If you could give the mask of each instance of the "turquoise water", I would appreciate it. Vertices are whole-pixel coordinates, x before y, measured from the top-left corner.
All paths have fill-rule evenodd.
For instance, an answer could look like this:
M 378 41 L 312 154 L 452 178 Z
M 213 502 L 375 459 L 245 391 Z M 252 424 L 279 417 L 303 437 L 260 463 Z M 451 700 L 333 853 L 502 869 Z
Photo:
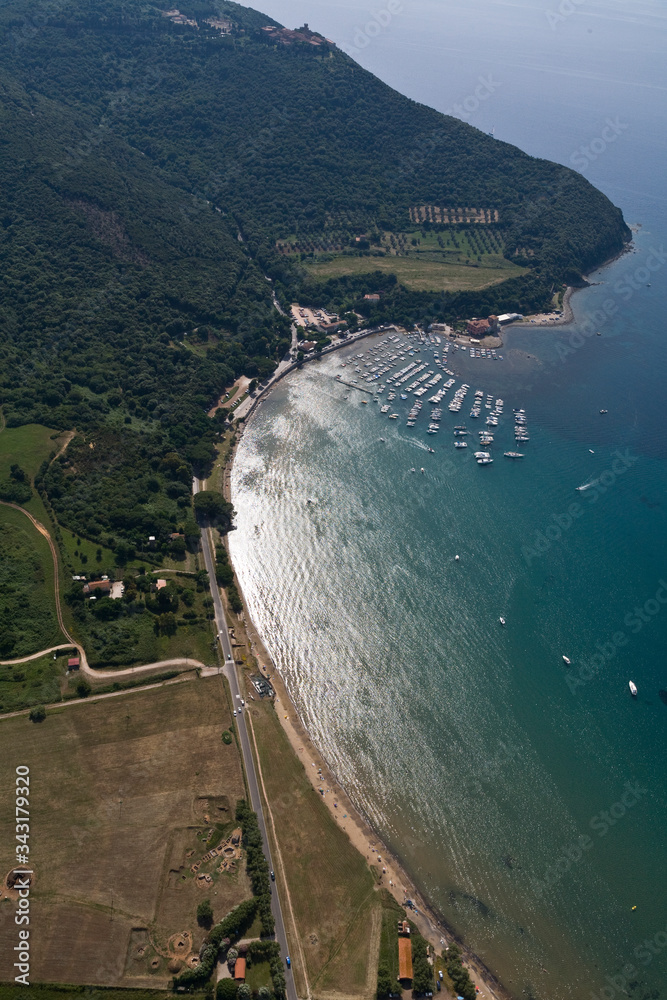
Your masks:
M 429 899 L 517 997 L 621 996 L 621 987 L 634 999 L 662 995 L 667 977 L 666 846 L 664 833 L 666 708 L 657 692 L 667 688 L 667 614 L 661 580 L 667 581 L 665 395 L 665 296 L 664 73 L 649 57 L 664 42 L 663 5 L 619 3 L 585 5 L 550 35 L 532 30 L 530 57 L 504 64 L 506 92 L 522 94 L 567 49 L 559 90 L 544 82 L 530 94 L 545 119 L 496 105 L 496 132 L 563 163 L 608 114 L 624 114 L 631 127 L 587 172 L 638 225 L 634 251 L 592 277 L 598 284 L 574 296 L 575 326 L 559 330 L 517 329 L 507 333 L 502 362 L 449 354 L 457 384 L 445 396 L 440 434 L 427 437 L 428 403 L 412 429 L 405 422 L 410 401 L 394 400 L 397 422 L 382 416 L 373 397 L 339 384 L 344 356 L 370 352 L 376 337 L 308 366 L 273 390 L 244 433 L 232 480 L 238 527 L 231 537 L 232 554 L 252 615 L 286 680 L 305 724 L 354 798 L 400 857 Z M 476 388 L 505 400 L 490 467 L 482 468 L 453 446 L 453 426 L 464 423 L 475 434 L 483 422 L 467 416 Z M 396 75 L 407 92 L 417 13 L 433 47 L 439 26 L 432 4 L 423 3 L 404 32 L 407 48 Z M 522 461 L 509 462 L 513 407 L 525 407 L 531 438 Z M 609 52 L 603 81 L 600 56 L 584 50 L 590 26 Z M 471 386 L 460 414 L 450 414 L 446 404 L 462 381 Z M 291 17 L 275 3 L 265 9 L 285 22 L 317 25 L 317 14 Z M 613 38 L 628 59 L 644 39 L 647 59 L 609 60 Z M 393 37 L 389 29 L 366 58 L 382 62 Z M 429 73 L 412 78 L 410 95 L 427 99 Z M 321 5 L 329 20 L 358 11 Z M 451 7 L 464 41 L 467 11 Z M 429 101 L 445 110 L 451 98 L 451 91 Z M 425 348 L 398 366 L 433 355 Z M 518 8 L 501 5 L 513 26 Z M 638 685 L 638 699 L 629 697 L 628 680 Z M 497 15 L 501 4 L 475 3 Z M 356 23 L 339 21 L 341 38 Z M 598 485 L 579 493 L 575 487 L 596 480 Z M 612 317 L 597 312 L 610 300 Z M 335 38 L 335 23 L 321 29 Z

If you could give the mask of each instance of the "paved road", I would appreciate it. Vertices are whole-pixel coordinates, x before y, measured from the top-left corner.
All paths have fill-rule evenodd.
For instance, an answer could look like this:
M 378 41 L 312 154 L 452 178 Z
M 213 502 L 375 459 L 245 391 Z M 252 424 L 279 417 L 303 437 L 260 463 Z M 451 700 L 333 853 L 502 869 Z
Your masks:
M 230 685 L 234 706 L 240 706 L 243 693 L 240 689 L 225 614 L 216 580 L 213 553 L 214 549 L 211 528 L 203 528 L 202 533 L 202 547 L 206 568 L 208 573 L 218 635 L 225 663 L 224 671 Z M 236 720 L 252 807 L 256 813 L 264 847 L 264 852 L 271 870 L 275 870 L 272 860 L 254 762 L 245 719 L 245 709 L 238 712 Z M 285 928 L 278 891 L 272 890 L 272 911 L 275 919 L 276 936 L 284 960 L 289 953 Z M 291 969 L 285 968 L 287 1000 L 297 1000 L 297 994 Z M 197 494 L 202 486 L 196 477 L 193 481 L 193 492 Z

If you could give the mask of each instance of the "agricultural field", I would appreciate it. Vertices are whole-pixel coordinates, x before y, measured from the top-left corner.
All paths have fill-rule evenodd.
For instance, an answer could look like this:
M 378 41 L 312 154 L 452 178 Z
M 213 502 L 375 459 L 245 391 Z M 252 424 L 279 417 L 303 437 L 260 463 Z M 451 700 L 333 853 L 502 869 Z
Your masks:
M 26 515 L 11 507 L 0 505 L 0 659 L 12 659 L 33 654 L 52 646 L 66 641 L 60 629 L 56 615 L 53 562 L 48 542 L 37 530 Z
M 236 743 L 224 744 L 220 734 L 232 724 L 228 694 L 221 677 L 168 683 L 150 691 L 133 691 L 97 701 L 54 708 L 40 724 L 31 723 L 26 716 L 0 719 L 0 867 L 3 896 L 8 895 L 3 878 L 14 862 L 13 833 L 8 798 L 14 786 L 15 767 L 21 764 L 30 767 L 31 861 L 36 873 L 31 895 L 31 940 L 40 941 L 32 959 L 31 976 L 34 981 L 165 988 L 170 978 L 199 948 L 205 932 L 196 922 L 196 905 L 208 897 L 216 922 L 251 893 L 243 858 L 227 858 L 202 861 L 209 851 L 235 832 L 234 809 L 246 792 Z M 15 902 L 5 897 L 0 902 L 0 940 L 13 940 Z M 11 950 L 0 950 L 0 981 L 13 978 Z
M 395 274 L 400 283 L 413 291 L 449 291 L 481 289 L 526 272 L 502 258 L 494 259 L 489 254 L 489 263 L 473 264 L 461 264 L 442 259 L 430 259 L 421 253 L 407 256 L 372 256 L 366 257 L 342 256 L 326 261 L 305 261 L 303 265 L 309 273 L 318 278 L 323 279 L 381 271 L 387 274 Z
M 370 998 L 375 992 L 381 916 L 381 904 L 370 869 L 333 818 L 309 782 L 301 762 L 293 751 L 270 703 L 256 701 L 250 708 L 266 790 L 271 806 L 298 930 L 304 953 L 311 990 L 317 997 L 338 996 Z M 298 989 L 303 996 L 303 986 L 295 958 L 295 974 Z M 291 932 L 291 922 L 287 919 L 288 936 Z
M 144 1000 L 173 1000 L 173 992 L 169 991 L 146 989 L 106 989 L 102 992 L 85 986 L 70 986 L 65 990 L 62 985 L 46 984 L 32 984 L 28 987 L 11 983 L 0 983 L 0 1000 L 78 1000 Z M 205 996 L 194 992 L 190 996 L 196 998 Z
M 407 232 L 377 232 L 364 242 L 369 254 L 356 255 L 351 249 L 349 235 L 339 234 L 335 239 L 325 235 L 300 242 L 295 239 L 283 243 L 282 253 L 300 254 L 302 266 L 315 277 L 325 279 L 380 271 L 395 274 L 399 282 L 413 291 L 451 291 L 480 289 L 526 272 L 502 256 L 504 246 L 501 233 L 489 227 L 471 226 L 467 227 L 442 227 L 438 229 L 417 229 Z

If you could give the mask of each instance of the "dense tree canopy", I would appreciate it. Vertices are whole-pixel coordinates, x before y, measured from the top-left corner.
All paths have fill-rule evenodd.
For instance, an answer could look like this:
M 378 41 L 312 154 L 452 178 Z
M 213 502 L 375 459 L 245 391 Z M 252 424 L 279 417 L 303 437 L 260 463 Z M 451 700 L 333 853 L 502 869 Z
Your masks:
M 175 24 L 159 6 L 130 0 L 72 0 L 57 8 L 48 0 L 7 0 L 0 11 L 0 165 L 3 181 L 0 191 L 0 400 L 9 426 L 34 421 L 87 434 L 75 467 L 55 469 L 44 481 L 63 520 L 79 532 L 93 528 L 139 540 L 154 521 L 159 531 L 175 521 L 192 472 L 205 471 L 216 429 L 205 413 L 237 376 L 266 377 L 289 346 L 289 320 L 274 307 L 299 296 L 308 301 L 405 321 L 536 305 L 546 300 L 554 282 L 571 280 L 620 249 L 629 234 L 619 211 L 580 175 L 522 152 L 396 93 L 318 35 L 285 42 L 265 29 L 272 19 L 228 1 L 187 0 L 178 6 L 196 25 Z M 277 242 L 309 233 L 403 231 L 412 226 L 409 209 L 416 205 L 469 206 L 495 212 L 506 256 L 532 270 L 484 292 L 445 296 L 407 291 L 386 274 L 379 307 L 362 303 L 376 275 L 319 282 L 306 275 L 297 256 L 280 254 Z M 23 484 L 15 479 L 3 485 L 4 494 L 20 495 Z M 230 19 L 226 33 L 207 22 L 211 15 Z M 152 470 L 133 479 L 139 464 Z M 112 498 L 103 500 L 103 480 Z

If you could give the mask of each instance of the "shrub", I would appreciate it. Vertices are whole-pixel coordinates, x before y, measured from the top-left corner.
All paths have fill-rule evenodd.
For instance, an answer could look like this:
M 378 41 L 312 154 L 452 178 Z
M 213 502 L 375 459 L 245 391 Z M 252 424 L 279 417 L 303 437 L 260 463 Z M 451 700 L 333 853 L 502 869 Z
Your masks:
M 174 981 L 176 986 L 183 986 L 187 989 L 198 987 L 207 982 L 212 972 L 220 950 L 225 948 L 231 939 L 238 940 L 251 925 L 257 912 L 257 900 L 253 898 L 241 903 L 213 928 L 201 952 L 200 963 L 196 968 L 185 970 L 180 977 Z
M 246 851 L 246 867 L 251 883 L 253 892 L 257 899 L 258 910 L 262 925 L 262 932 L 266 935 L 272 934 L 275 928 L 275 923 L 271 910 L 271 895 L 270 880 L 268 864 L 264 855 L 262 839 L 257 820 L 256 814 L 250 809 L 245 801 L 241 800 L 237 805 L 236 818 L 241 825 L 243 833 L 243 845 Z
M 460 949 L 455 945 L 451 945 L 445 955 L 445 962 L 448 973 L 456 989 L 458 994 L 466 1000 L 475 1000 L 476 996 L 476 990 L 468 972 L 462 965 Z
M 413 966 L 413 992 L 417 995 L 423 995 L 433 991 L 434 987 L 433 974 L 432 966 L 428 963 L 427 952 L 427 944 L 424 938 L 417 933 L 413 933 L 412 938 Z
M 85 698 L 89 696 L 92 689 L 90 684 L 86 678 L 80 678 L 76 685 L 76 691 L 77 695 L 81 698 Z
M 197 916 L 198 925 L 207 927 L 211 925 L 213 918 L 213 913 L 210 901 L 211 900 L 205 899 L 198 905 L 196 914 Z
M 233 612 L 239 614 L 243 609 L 243 605 L 238 591 L 234 583 L 227 586 L 227 596 L 230 607 Z
M 382 1000 L 390 995 L 392 991 L 392 983 L 390 973 L 386 966 L 382 965 L 378 969 L 376 995 L 378 1000 Z
M 227 745 L 231 744 L 233 740 L 231 733 L 227 730 L 224 730 L 221 736 L 222 741 Z
M 235 981 L 231 979 L 222 979 L 218 982 L 216 996 L 216 1000 L 236 1000 L 238 992 L 238 987 Z
M 42 722 L 46 717 L 46 711 L 44 706 L 39 705 L 32 708 L 29 714 L 29 718 L 31 722 L 37 723 Z

